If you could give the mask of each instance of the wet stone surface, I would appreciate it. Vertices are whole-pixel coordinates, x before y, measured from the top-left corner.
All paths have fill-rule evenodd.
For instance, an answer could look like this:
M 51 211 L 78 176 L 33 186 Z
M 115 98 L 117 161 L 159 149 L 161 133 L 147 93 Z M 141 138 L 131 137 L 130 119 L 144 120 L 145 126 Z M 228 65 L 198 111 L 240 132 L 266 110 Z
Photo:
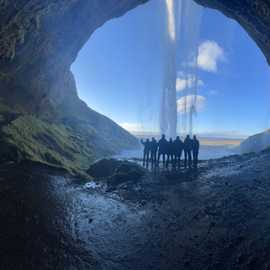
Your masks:
M 270 153 L 266 152 L 260 155 L 235 156 L 201 163 L 197 172 L 156 170 L 147 173 L 139 180 L 121 182 L 112 190 L 109 186 L 109 182 L 99 181 L 88 183 L 73 178 L 62 172 L 36 165 L 25 164 L 20 166 L 10 165 L 0 166 L 0 210 L 1 226 L 0 237 L 1 241 L 0 258 L 1 269 L 92 269 L 119 270 L 216 269 L 270 269 L 269 253 L 270 249 Z

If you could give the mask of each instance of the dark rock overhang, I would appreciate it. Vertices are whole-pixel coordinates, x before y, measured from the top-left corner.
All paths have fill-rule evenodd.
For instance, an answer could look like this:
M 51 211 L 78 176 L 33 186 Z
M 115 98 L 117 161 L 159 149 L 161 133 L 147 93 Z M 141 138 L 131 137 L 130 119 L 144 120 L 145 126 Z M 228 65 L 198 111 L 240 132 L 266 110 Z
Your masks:
M 94 0 L 16 0 L 10 1 L 0 0 L 0 71 L 1 93 L 9 88 L 18 89 L 36 97 L 38 100 L 56 90 L 53 86 L 59 84 L 59 78 L 68 77 L 67 74 L 79 51 L 87 41 L 95 30 L 111 19 L 120 16 L 139 5 L 149 0 L 112 0 L 108 1 Z M 260 47 L 269 63 L 270 60 L 270 26 L 270 0 L 194 0 L 199 4 L 216 9 L 239 22 Z M 56 93 L 57 99 L 63 95 Z
M 146 2 L 149 0 L 112 0 L 108 1 L 94 0 L 16 0 L 12 1 L 0 0 L 0 79 L 6 79 L 15 75 L 34 73 L 35 77 L 41 73 L 52 74 L 59 73 L 59 70 L 67 70 L 76 58 L 78 53 L 94 31 L 108 20 L 122 15 L 129 10 L 134 8 L 138 5 Z M 262 50 L 268 61 L 270 60 L 270 45 L 269 41 L 270 31 L 270 0 L 194 0 L 198 3 L 204 6 L 217 9 L 240 23 Z

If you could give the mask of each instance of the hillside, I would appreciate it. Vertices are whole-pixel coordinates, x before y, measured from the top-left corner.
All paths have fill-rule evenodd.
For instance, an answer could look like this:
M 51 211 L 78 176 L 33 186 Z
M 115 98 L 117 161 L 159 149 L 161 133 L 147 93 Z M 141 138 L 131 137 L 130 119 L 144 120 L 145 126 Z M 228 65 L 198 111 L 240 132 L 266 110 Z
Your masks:
M 124 149 L 136 148 L 138 145 L 138 140 L 108 118 L 88 108 L 84 103 L 80 101 L 80 106 L 71 108 L 65 113 L 65 117 L 62 117 L 62 108 L 60 113 L 55 112 L 55 118 L 47 118 L 37 114 L 29 114 L 22 111 L 15 110 L 0 102 L 0 163 L 9 161 L 18 162 L 25 160 L 29 160 L 38 162 L 67 169 L 70 173 L 79 173 L 88 168 L 90 163 L 94 162 L 98 158 L 109 156 L 118 153 Z
M 251 136 L 241 143 L 240 147 L 239 148 L 241 153 L 247 153 L 254 152 L 256 153 L 266 149 L 266 148 L 270 147 L 270 130 L 267 130 L 267 131 Z

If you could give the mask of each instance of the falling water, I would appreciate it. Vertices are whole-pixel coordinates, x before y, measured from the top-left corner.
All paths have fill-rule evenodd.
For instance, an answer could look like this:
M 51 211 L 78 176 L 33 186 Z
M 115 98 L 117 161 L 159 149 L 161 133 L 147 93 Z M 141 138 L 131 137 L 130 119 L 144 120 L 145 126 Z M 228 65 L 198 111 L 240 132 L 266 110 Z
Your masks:
M 164 81 L 160 114 L 160 132 L 174 138 L 177 132 L 177 118 L 179 109 L 177 105 L 180 101 L 183 107 L 181 112 L 182 116 L 180 129 L 179 132 L 184 133 L 193 133 L 193 118 L 196 113 L 198 79 L 197 72 L 198 66 L 197 62 L 198 50 L 202 12 L 202 8 L 190 0 L 165 0 L 167 14 L 166 29 L 166 58 L 164 66 Z M 185 86 L 178 94 L 176 85 L 177 79 L 185 81 Z
M 166 51 L 164 65 L 164 81 L 162 97 L 161 105 L 160 126 L 160 130 L 162 134 L 165 134 L 171 137 L 175 137 L 176 133 L 177 125 L 177 116 L 176 93 L 176 46 L 177 34 L 176 13 L 177 1 L 171 0 L 165 0 L 166 8 L 167 12 L 166 31 L 166 37 L 165 35 L 166 42 Z
M 178 70 L 178 74 L 182 74 L 185 78 L 187 82 L 184 90 L 179 93 L 179 99 L 184 98 L 185 111 L 182 115 L 182 127 L 181 131 L 186 134 L 187 133 L 192 134 L 194 126 L 193 119 L 197 112 L 197 100 L 198 78 L 198 52 L 200 33 L 202 14 L 202 7 L 201 7 L 192 1 L 188 0 L 180 0 L 182 4 L 179 13 L 181 20 L 179 31 L 181 34 L 180 40 L 178 42 L 178 49 L 177 62 L 179 65 L 177 66 Z

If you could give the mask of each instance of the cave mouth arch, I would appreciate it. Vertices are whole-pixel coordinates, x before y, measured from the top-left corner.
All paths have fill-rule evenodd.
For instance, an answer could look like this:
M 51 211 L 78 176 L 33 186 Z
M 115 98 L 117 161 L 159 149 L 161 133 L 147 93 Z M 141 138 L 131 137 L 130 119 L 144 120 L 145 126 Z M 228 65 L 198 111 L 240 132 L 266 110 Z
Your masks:
M 89 38 L 104 22 L 121 15 L 146 1 L 142 0 L 0 0 L 0 140 L 1 226 L 3 233 L 1 240 L 1 268 L 12 269 L 56 269 L 168 269 L 265 269 L 269 262 L 269 224 L 268 220 L 270 200 L 269 178 L 270 152 L 209 162 L 209 169 L 194 173 L 195 177 L 180 173 L 184 181 L 174 175 L 160 179 L 148 178 L 137 181 L 140 171 L 124 166 L 111 177 L 95 182 L 87 174 L 90 164 L 105 156 L 111 156 L 123 148 L 136 145 L 137 140 L 107 118 L 88 108 L 84 102 L 78 98 L 75 81 L 70 68 L 82 47 Z M 267 0 L 195 0 L 200 3 L 219 10 L 241 23 L 257 43 L 270 63 L 269 22 L 269 5 Z M 269 99 L 262 97 L 261 82 L 251 88 L 250 80 L 259 73 L 260 66 L 252 61 L 252 55 L 246 53 L 243 57 L 244 68 L 252 71 L 242 80 L 237 79 L 240 68 L 236 65 L 234 75 L 228 82 L 245 83 L 244 101 L 250 114 L 245 115 L 251 127 L 255 113 L 264 108 Z M 230 99 L 225 105 L 229 110 L 231 119 L 236 120 L 237 112 L 243 103 Z M 212 99 L 223 90 L 212 87 Z M 124 116 L 129 108 L 127 101 L 122 107 Z M 227 61 L 217 68 L 220 73 L 223 68 Z M 210 79 L 202 78 L 207 87 Z M 35 161 L 18 164 L 25 159 Z M 118 185 L 117 177 L 125 180 Z M 89 92 L 100 90 L 92 86 Z M 221 123 L 216 112 L 217 121 L 215 126 Z M 126 71 L 122 68 L 119 77 Z M 91 97 L 89 105 L 95 100 Z M 247 96 L 251 102 L 247 105 Z M 80 177 L 71 177 L 71 173 Z M 217 106 L 218 113 L 222 106 Z M 266 88 L 269 82 L 265 79 Z
M 133 137 L 103 116 L 99 115 L 87 107 L 85 103 L 78 98 L 75 81 L 70 68 L 81 49 L 94 32 L 106 22 L 122 15 L 140 5 L 149 2 L 145 0 L 77 1 L 27 1 L 16 0 L 12 1 L 4 1 L 0 8 L 1 14 L 0 26 L 1 30 L 0 45 L 0 95 L 1 127 L 2 131 L 0 141 L 3 146 L 4 152 L 1 157 L 11 158 L 9 153 L 13 153 L 11 159 L 18 160 L 23 157 L 52 164 L 63 165 L 74 171 L 73 164 L 87 164 L 97 158 L 95 153 L 110 154 L 127 145 L 136 144 Z M 200 4 L 216 9 L 239 22 L 254 40 L 265 56 L 269 61 L 269 9 L 264 0 L 257 0 L 255 6 L 253 1 L 195 0 Z M 45 139 L 51 128 L 55 131 L 53 135 L 58 147 L 53 146 L 50 140 Z M 112 136 L 111 140 L 99 140 L 97 133 L 103 134 L 104 138 Z M 112 126 L 118 130 L 113 134 L 109 131 Z M 77 153 L 88 154 L 82 158 L 77 157 Z M 41 137 L 36 136 L 36 132 L 46 134 Z M 63 134 L 64 140 L 57 135 Z M 122 137 L 123 145 L 118 139 Z M 17 131 L 25 128 L 25 132 Z M 68 154 L 63 157 L 63 153 Z
M 157 66 L 162 64 L 153 60 L 159 58 L 162 50 L 157 44 L 161 42 L 161 34 L 158 30 L 158 15 L 147 22 L 149 13 L 157 8 L 158 4 L 150 2 L 143 6 L 139 7 L 120 18 L 109 22 L 96 32 L 82 50 L 73 67 L 78 86 L 79 95 L 93 108 L 108 116 L 124 127 L 136 134 L 140 133 L 139 131 L 151 133 L 158 131 L 157 122 L 160 99 L 160 82 L 159 77 L 163 71 Z M 206 124 L 207 128 L 203 128 L 203 124 L 199 125 L 199 133 L 212 133 L 218 136 L 232 136 L 232 138 L 245 138 L 250 135 L 266 130 L 268 126 L 269 111 L 267 108 L 268 90 L 268 66 L 264 57 L 254 43 L 239 25 L 213 9 L 205 10 L 204 21 L 202 27 L 202 35 L 200 43 L 210 40 L 220 45 L 224 51 L 225 61 L 218 63 L 218 69 L 214 72 L 207 72 L 207 70 L 200 70 L 201 81 L 203 85 L 198 93 L 209 100 L 209 107 L 203 112 L 199 113 L 199 121 Z M 122 108 L 129 103 L 129 98 L 131 103 L 127 107 L 137 111 L 133 113 L 126 113 L 127 117 L 123 119 Z M 137 92 L 132 85 L 140 86 L 143 90 Z M 229 120 L 232 106 L 235 113 L 234 117 Z M 139 21 L 146 21 L 148 25 L 143 28 Z M 145 119 L 137 112 L 146 113 Z M 219 128 L 220 122 L 224 122 L 224 128 Z M 257 73 L 264 74 L 257 79 Z M 246 58 L 247 51 L 251 57 Z M 220 30 L 224 34 L 220 38 Z M 86 75 L 79 74 L 82 70 Z M 118 96 L 117 100 L 111 96 Z M 211 32 L 205 29 L 212 28 Z M 254 102 L 254 97 L 259 102 Z M 228 100 L 222 103 L 222 99 Z M 146 105 L 149 109 L 143 109 Z M 235 95 L 236 91 L 241 94 Z M 137 93 L 133 95 L 130 91 Z M 90 64 L 93 58 L 94 63 Z M 90 75 L 93 70 L 94 75 Z M 262 107 L 260 103 L 265 103 Z M 91 91 L 95 92 L 92 96 Z M 155 63 L 150 65 L 146 63 Z

